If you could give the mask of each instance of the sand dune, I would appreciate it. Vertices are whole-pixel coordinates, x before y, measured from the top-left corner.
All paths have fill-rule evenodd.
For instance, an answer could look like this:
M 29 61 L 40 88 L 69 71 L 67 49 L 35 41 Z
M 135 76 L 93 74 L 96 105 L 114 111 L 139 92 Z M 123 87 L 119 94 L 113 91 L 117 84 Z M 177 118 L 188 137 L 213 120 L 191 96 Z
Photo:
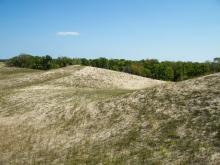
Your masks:
M 90 67 L 74 66 L 48 71 L 40 71 L 25 69 L 2 67 L 0 71 L 0 164 L 220 164 L 220 158 L 219 146 L 220 107 L 220 74 L 215 74 L 199 78 L 176 83 L 165 82 L 108 70 Z

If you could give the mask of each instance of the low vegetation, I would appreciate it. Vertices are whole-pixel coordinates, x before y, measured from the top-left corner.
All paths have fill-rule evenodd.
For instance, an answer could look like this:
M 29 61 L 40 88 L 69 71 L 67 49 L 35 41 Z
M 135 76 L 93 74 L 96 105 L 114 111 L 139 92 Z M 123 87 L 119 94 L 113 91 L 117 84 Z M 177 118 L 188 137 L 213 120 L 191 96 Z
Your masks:
M 60 57 L 56 59 L 52 59 L 50 55 L 39 57 L 41 56 L 35 56 L 24 54 L 11 58 L 7 63 L 8 66 L 14 66 L 18 67 L 36 69 L 45 70 L 59 68 L 64 67 L 70 65 L 74 65 L 78 64 L 86 66 L 91 66 L 95 67 L 108 69 L 117 71 L 129 73 L 141 76 L 160 80 L 171 81 L 180 81 L 213 73 L 220 72 L 220 58 L 215 58 L 213 62 L 197 63 L 199 62 L 173 62 L 169 61 L 159 62 L 158 60 L 152 59 L 138 61 L 134 61 L 121 59 L 120 60 L 116 59 L 110 59 L 102 58 L 96 59 L 74 58 Z
M 124 73 L 91 67 L 75 65 L 51 70 L 37 70 L 22 68 L 8 67 L 0 62 L 0 164 L 65 164 L 69 165 L 88 164 L 104 164 L 108 165 L 123 164 L 191 164 L 195 165 L 206 164 L 215 165 L 220 164 L 220 77 L 219 73 L 180 82 L 167 82 L 140 77 Z

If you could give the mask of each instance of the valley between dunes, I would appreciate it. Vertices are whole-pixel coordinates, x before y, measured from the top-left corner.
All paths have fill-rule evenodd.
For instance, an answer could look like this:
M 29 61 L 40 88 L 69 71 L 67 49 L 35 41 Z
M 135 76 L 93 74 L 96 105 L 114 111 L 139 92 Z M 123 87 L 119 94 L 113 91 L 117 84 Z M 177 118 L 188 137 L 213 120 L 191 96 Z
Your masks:
M 109 70 L 75 65 L 49 71 L 45 71 L 8 67 L 0 62 L 0 164 L 83 164 L 159 164 L 220 164 L 220 73 L 176 83 L 160 81 Z

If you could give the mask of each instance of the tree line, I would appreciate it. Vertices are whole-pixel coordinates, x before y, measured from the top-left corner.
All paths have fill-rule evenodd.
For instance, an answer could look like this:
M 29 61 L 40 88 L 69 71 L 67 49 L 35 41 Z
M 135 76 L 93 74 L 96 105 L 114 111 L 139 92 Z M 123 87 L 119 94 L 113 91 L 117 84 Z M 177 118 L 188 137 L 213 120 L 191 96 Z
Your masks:
M 6 59 L 0 59 L 0 62 L 6 62 L 8 60 Z
M 48 55 L 44 56 L 34 56 L 27 54 L 22 54 L 7 60 L 6 64 L 9 66 L 14 66 L 18 67 L 35 69 L 46 70 L 64 67 L 70 65 L 79 65 L 90 66 L 108 69 L 137 75 L 150 78 L 168 81 L 180 81 L 196 77 L 218 72 L 220 72 L 220 58 L 216 58 L 211 62 L 205 62 L 201 63 L 197 62 L 183 62 L 179 61 L 177 62 L 165 61 L 161 62 L 155 59 L 149 59 L 137 61 L 121 59 L 111 59 L 101 58 L 95 59 L 77 58 L 59 57 L 55 59 Z

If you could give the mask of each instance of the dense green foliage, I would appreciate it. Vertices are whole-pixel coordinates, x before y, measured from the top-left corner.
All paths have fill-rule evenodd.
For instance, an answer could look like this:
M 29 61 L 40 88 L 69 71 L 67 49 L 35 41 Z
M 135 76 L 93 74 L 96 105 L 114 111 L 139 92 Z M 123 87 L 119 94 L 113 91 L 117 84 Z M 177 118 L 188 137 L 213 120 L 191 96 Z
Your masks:
M 133 74 L 156 79 L 170 81 L 179 81 L 188 79 L 216 72 L 220 72 L 220 58 L 215 58 L 213 62 L 197 63 L 199 62 L 172 62 L 168 61 L 160 62 L 154 59 L 150 59 L 138 61 L 134 61 L 121 59 L 109 59 L 103 58 L 93 59 L 77 58 L 59 57 L 55 59 L 48 55 L 40 57 L 38 56 L 34 56 L 26 54 L 21 54 L 21 55 L 14 57 L 7 61 L 7 66 L 13 66 L 27 68 L 46 70 L 51 69 L 63 67 L 70 65 L 74 65 L 79 64 L 87 66 L 91 66 L 96 67 L 119 71 Z
M 58 68 L 67 66 L 68 65 L 80 64 L 80 60 L 76 59 L 75 60 L 70 58 L 64 57 L 60 57 L 56 59 L 52 59 L 52 57 L 48 55 L 44 56 L 34 56 L 26 54 L 24 54 L 14 57 L 7 61 L 7 65 L 10 66 L 14 66 L 18 67 L 36 69 L 45 70 Z
M 4 59 L 0 59 L 0 62 L 6 62 L 8 60 Z

